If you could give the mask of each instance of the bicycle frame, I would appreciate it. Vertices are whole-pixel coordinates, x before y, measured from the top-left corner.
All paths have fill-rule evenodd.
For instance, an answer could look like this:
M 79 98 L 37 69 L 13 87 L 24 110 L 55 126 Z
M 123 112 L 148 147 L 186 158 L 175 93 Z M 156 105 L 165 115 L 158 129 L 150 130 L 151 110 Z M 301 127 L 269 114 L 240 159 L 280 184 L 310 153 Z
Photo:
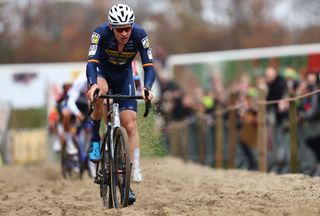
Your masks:
M 115 129 L 120 127 L 121 126 L 120 123 L 120 118 L 119 107 L 119 103 L 115 102 L 112 105 L 113 119 L 111 120 L 113 120 L 111 132 L 110 134 L 111 142 L 110 141 L 111 147 L 110 145 L 111 149 L 111 158 L 114 159 L 114 148 L 113 137 L 113 133 Z

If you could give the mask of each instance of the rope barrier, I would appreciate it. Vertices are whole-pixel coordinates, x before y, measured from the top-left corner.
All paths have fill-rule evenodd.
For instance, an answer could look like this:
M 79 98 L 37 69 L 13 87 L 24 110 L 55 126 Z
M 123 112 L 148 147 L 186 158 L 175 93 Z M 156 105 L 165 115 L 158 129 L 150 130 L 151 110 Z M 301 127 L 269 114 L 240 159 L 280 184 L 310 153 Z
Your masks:
M 264 100 L 257 100 L 256 103 L 260 105 L 268 105 L 277 104 L 281 102 L 289 102 L 298 100 L 304 98 L 320 93 L 320 89 L 317 89 L 317 90 L 304 94 L 293 97 L 280 99 L 278 100 L 272 100 L 268 101 Z M 215 111 L 215 115 L 222 115 L 230 111 L 233 111 L 238 109 L 242 107 L 245 103 L 246 102 L 241 102 L 234 105 L 228 106 L 221 109 Z
M 282 102 L 289 102 L 304 98 L 314 95 L 320 92 L 320 89 L 318 89 L 316 90 L 305 94 L 299 95 L 295 97 L 286 98 L 278 100 L 274 100 L 266 101 L 258 100 L 258 103 L 264 105 L 269 105 L 276 104 Z

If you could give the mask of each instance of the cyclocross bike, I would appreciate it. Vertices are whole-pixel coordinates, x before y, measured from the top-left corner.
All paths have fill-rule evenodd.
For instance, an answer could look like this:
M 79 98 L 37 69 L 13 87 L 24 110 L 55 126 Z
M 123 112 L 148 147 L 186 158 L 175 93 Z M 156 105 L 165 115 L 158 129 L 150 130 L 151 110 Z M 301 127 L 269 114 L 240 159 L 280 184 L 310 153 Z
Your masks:
M 86 139 L 86 131 L 85 133 L 86 127 L 86 122 L 84 121 L 85 122 L 77 123 L 73 122 L 73 124 L 72 129 L 76 130 L 73 134 L 72 138 L 75 148 L 77 148 L 78 152 L 78 153 L 73 155 L 69 154 L 66 150 L 66 145 L 65 143 L 62 147 L 61 156 L 61 164 L 62 174 L 65 180 L 66 179 L 82 179 L 84 170 L 88 169 L 89 172 L 88 164 L 88 160 L 87 153 L 88 151 Z
M 120 208 L 128 206 L 128 201 L 130 186 L 131 165 L 130 160 L 130 155 L 128 137 L 127 133 L 124 127 L 121 126 L 120 121 L 119 101 L 127 99 L 143 99 L 142 96 L 122 95 L 104 95 L 98 96 L 99 90 L 98 88 L 94 94 L 94 99 L 89 110 L 88 117 L 92 113 L 94 108 L 96 99 L 101 98 L 106 99 L 107 109 L 107 115 L 105 121 L 105 130 L 100 149 L 101 159 L 97 164 L 96 169 L 96 176 L 94 182 L 100 185 L 100 195 L 103 201 L 103 205 L 109 208 Z M 145 100 L 145 108 L 144 117 L 148 117 L 147 116 L 151 107 L 151 101 Z M 111 108 L 111 100 L 113 100 Z M 145 92 L 147 95 L 148 91 Z

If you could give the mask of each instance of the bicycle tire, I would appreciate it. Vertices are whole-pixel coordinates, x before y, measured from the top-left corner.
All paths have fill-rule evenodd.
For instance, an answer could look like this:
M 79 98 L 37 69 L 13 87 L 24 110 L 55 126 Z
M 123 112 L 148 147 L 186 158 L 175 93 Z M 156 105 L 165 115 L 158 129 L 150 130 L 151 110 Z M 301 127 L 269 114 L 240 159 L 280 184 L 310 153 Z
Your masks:
M 129 145 L 128 136 L 125 128 L 121 127 L 114 130 L 114 136 L 113 140 L 114 144 L 114 159 L 113 163 L 114 167 L 113 176 L 111 184 L 112 197 L 113 199 L 115 209 L 116 208 L 126 207 L 128 205 L 128 201 L 130 186 L 130 177 L 131 171 L 130 158 Z
M 66 145 L 65 143 L 62 147 L 61 154 L 61 169 L 63 178 L 67 180 L 81 179 L 83 174 L 83 172 L 81 169 L 80 154 L 72 155 L 68 154 L 66 150 Z
M 103 140 L 103 145 L 101 145 L 100 154 L 101 152 L 101 159 L 97 167 L 98 172 L 100 172 L 101 179 L 100 184 L 100 195 L 102 199 L 103 205 L 108 208 L 113 208 L 113 202 L 111 194 L 111 186 L 110 188 L 111 180 L 111 173 L 112 166 L 109 160 L 110 156 L 109 154 L 110 153 L 105 150 L 105 146 L 107 143 L 108 138 L 106 136 Z
M 80 167 L 79 168 L 79 178 L 82 179 L 83 179 L 84 167 L 84 161 L 82 159 L 81 153 L 81 149 L 79 145 L 80 145 L 78 140 L 74 137 L 73 138 L 73 142 L 75 146 L 76 147 L 78 152 L 77 155 L 76 166 Z
M 62 145 L 61 154 L 61 169 L 62 175 L 64 179 L 68 179 L 68 170 L 66 166 L 66 158 L 67 160 L 66 151 L 66 145 L 64 145 L 66 144 Z

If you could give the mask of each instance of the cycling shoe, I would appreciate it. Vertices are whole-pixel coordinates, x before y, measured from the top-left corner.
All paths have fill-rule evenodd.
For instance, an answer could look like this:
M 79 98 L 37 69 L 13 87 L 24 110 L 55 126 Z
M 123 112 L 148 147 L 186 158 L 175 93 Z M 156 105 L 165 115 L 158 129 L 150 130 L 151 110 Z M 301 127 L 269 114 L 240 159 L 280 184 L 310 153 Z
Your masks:
M 128 200 L 128 204 L 131 205 L 136 201 L 136 197 L 134 192 L 130 189 L 129 192 Z
M 92 142 L 90 147 L 89 156 L 90 161 L 94 162 L 92 163 L 98 163 L 96 162 L 100 161 L 101 156 L 100 153 L 100 143 L 98 142 Z

